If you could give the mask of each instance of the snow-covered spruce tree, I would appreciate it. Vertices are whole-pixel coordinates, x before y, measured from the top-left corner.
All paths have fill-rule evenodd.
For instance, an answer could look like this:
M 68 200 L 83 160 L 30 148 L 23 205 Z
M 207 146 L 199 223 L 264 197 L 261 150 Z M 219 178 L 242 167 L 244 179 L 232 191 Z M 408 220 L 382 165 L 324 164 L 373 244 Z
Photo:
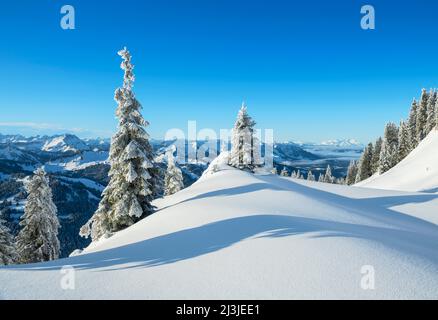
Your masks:
M 390 169 L 397 164 L 398 154 L 397 150 L 398 148 L 398 142 L 399 130 L 397 126 L 393 123 L 389 121 L 385 128 L 384 136 L 381 150 L 379 162 L 379 173 L 382 174 Z
M 438 130 L 438 97 L 437 97 L 435 105 L 435 121 L 436 127 L 435 125 L 435 130 Z
M 417 112 L 416 131 L 417 143 L 419 143 L 424 139 L 426 135 L 427 119 L 427 108 L 429 97 L 429 95 L 425 89 L 423 89 L 422 92 L 420 103 Z
M 392 146 L 384 141 L 382 145 L 382 149 L 380 155 L 379 174 L 382 174 L 386 172 L 392 168 L 397 164 L 397 159 L 398 155 L 397 148 L 398 147 Z
M 379 168 L 380 154 L 383 140 L 380 136 L 376 141 L 374 145 L 372 161 L 371 167 L 372 171 L 372 174 L 374 174 L 378 172 Z
M 411 151 L 418 145 L 417 136 L 417 118 L 418 104 L 415 98 L 412 103 L 408 122 L 409 135 L 410 139 L 410 143 Z
M 289 175 L 288 171 L 286 167 L 283 167 L 283 168 L 280 173 L 280 176 L 289 177 Z
M 326 176 L 322 173 L 320 173 L 318 178 L 318 182 L 324 182 L 324 176 Z
M 335 178 L 332 174 L 332 171 L 330 165 L 328 165 L 326 169 L 326 171 L 324 175 L 323 182 L 328 183 L 333 183 L 335 182 Z
M 397 163 L 401 161 L 410 153 L 411 149 L 409 132 L 408 123 L 401 121 L 399 131 L 398 145 L 397 152 Z
M 242 170 L 248 170 L 252 171 L 258 165 L 260 160 L 257 140 L 254 136 L 254 127 L 256 123 L 253 120 L 249 115 L 245 103 L 242 103 L 242 106 L 238 114 L 236 122 L 233 129 L 232 138 L 232 147 L 231 149 L 229 165 Z
M 17 262 L 18 258 L 14 241 L 13 237 L 10 232 L 10 231 L 5 224 L 5 222 L 2 217 L 0 212 L 0 265 L 8 265 L 13 264 Z
M 278 175 L 278 171 L 276 167 L 275 166 L 271 169 L 271 173 L 275 175 Z
M 43 169 L 39 167 L 34 174 L 26 184 L 27 200 L 20 223 L 21 229 L 16 239 L 16 246 L 20 263 L 33 263 L 54 260 L 59 258 L 60 250 L 60 244 L 58 238 L 58 231 L 60 224 L 57 215 L 57 209 L 52 199 L 52 192 L 49 183 L 48 177 Z
M 353 160 L 351 160 L 347 171 L 346 183 L 347 185 L 351 185 L 355 184 L 357 174 L 358 170 L 358 165 L 357 161 Z
M 142 107 L 136 98 L 132 89 L 135 78 L 133 72 L 134 67 L 131 62 L 131 56 L 128 50 L 125 48 L 117 53 L 124 59 L 120 66 L 124 71 L 124 77 L 123 86 L 115 91 L 115 100 L 118 104 L 116 115 L 119 121 L 118 132 L 112 137 L 109 159 L 111 168 L 109 172 L 110 182 L 103 192 L 101 201 L 97 210 L 90 220 L 81 228 L 80 235 L 84 237 L 91 237 L 93 241 L 105 236 L 106 237 L 133 224 L 139 220 L 152 213 L 153 209 L 151 202 L 157 194 L 156 186 L 159 179 L 158 170 L 154 168 L 153 151 L 149 141 L 149 136 L 145 130 L 149 123 L 145 121 L 140 112 Z
M 168 151 L 167 154 L 168 163 L 167 170 L 165 176 L 165 195 L 171 195 L 183 189 L 184 188 L 183 177 L 181 170 L 177 167 L 174 160 L 173 153 L 172 151 Z
M 437 125 L 436 118 L 436 111 L 437 93 L 438 92 L 434 91 L 430 94 L 427 107 L 427 116 L 426 131 L 426 135 L 430 133 L 436 126 Z
M 307 176 L 307 181 L 315 181 L 315 177 L 312 172 L 312 171 L 309 170 Z
M 366 147 L 362 155 L 358 165 L 358 170 L 355 183 L 356 182 L 357 183 L 366 179 L 372 176 L 372 166 L 373 148 L 373 144 L 369 143 Z
M 291 178 L 296 179 L 297 178 L 297 174 L 295 170 L 294 169 L 291 173 Z

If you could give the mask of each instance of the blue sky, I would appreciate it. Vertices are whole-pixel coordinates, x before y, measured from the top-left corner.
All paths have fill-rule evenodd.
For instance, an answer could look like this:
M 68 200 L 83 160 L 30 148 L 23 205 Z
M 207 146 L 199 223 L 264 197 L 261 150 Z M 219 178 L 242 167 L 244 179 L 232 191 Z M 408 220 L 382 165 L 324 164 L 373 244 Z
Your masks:
M 137 78 L 135 91 L 144 108 L 143 114 L 151 124 L 148 130 L 154 138 L 161 138 L 170 127 L 186 130 L 188 120 L 196 120 L 199 128 L 227 129 L 233 125 L 241 101 L 245 100 L 260 128 L 273 128 L 276 140 L 292 139 L 310 141 L 338 138 L 355 138 L 365 142 L 381 134 L 385 121 L 397 121 L 406 116 L 412 98 L 419 95 L 421 88 L 438 87 L 438 33 L 438 2 L 425 0 L 393 1 L 319 1 L 237 0 L 133 1 L 20 0 L 1 4 L 0 23 L 1 36 L 0 65 L 2 72 L 0 79 L 0 133 L 22 133 L 27 135 L 37 133 L 74 132 L 81 136 L 110 136 L 115 129 L 113 91 L 123 82 L 117 50 L 126 45 L 132 53 Z M 376 11 L 376 29 L 365 31 L 360 28 L 360 7 L 365 4 L 373 4 Z M 76 10 L 76 30 L 62 30 L 59 25 L 61 17 L 60 8 L 65 4 L 72 4 Z

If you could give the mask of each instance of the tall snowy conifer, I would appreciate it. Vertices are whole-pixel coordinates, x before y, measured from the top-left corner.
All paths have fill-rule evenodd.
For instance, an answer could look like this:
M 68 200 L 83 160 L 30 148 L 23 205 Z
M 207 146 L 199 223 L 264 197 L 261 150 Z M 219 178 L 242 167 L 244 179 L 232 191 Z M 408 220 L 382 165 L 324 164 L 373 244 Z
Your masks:
M 425 137 L 426 136 L 427 118 L 427 109 L 429 97 L 429 95 L 424 88 L 423 88 L 421 97 L 420 104 L 418 108 L 417 113 L 416 130 L 417 144 L 422 141 Z
M 401 161 L 410 153 L 411 149 L 409 134 L 409 132 L 408 123 L 401 121 L 400 125 L 398 143 L 399 141 L 397 152 L 397 163 Z
M 167 152 L 167 156 L 168 162 L 167 170 L 165 176 L 165 195 L 171 195 L 183 189 L 184 188 L 183 177 L 181 170 L 176 166 L 172 150 Z
M 315 177 L 312 172 L 312 171 L 309 170 L 307 176 L 307 181 L 315 181 Z
M 57 214 L 57 209 L 52 199 L 52 192 L 45 172 L 41 167 L 34 172 L 34 174 L 26 184 L 26 190 L 28 194 L 27 200 L 20 223 L 21 229 L 16 240 L 16 245 L 20 263 L 33 263 L 54 260 L 59 258 L 60 250 L 60 244 L 58 238 L 58 230 L 60 226 Z
M 254 127 L 256 123 L 253 120 L 249 115 L 245 103 L 242 103 L 242 106 L 238 114 L 236 122 L 233 129 L 232 141 L 232 145 L 229 164 L 232 166 L 242 170 L 252 170 L 260 164 L 259 143 L 254 135 Z
M 330 165 L 328 165 L 326 169 L 325 176 L 324 174 L 323 182 L 328 183 L 333 183 L 335 182 L 335 178 L 332 174 L 332 171 Z
M 414 99 L 412 103 L 409 118 L 408 124 L 410 140 L 410 145 L 412 151 L 418 144 L 417 137 L 417 118 L 418 104 L 416 100 Z
M 357 174 L 358 170 L 358 166 L 357 161 L 353 160 L 351 160 L 349 165 L 347 173 L 346 182 L 347 185 L 351 185 L 355 184 Z
M 373 147 L 372 143 L 369 143 L 365 149 L 359 162 L 358 166 L 358 170 L 355 183 L 356 182 L 357 183 L 366 179 L 372 176 L 372 163 L 373 151 Z
M 0 265 L 9 265 L 17 262 L 17 258 L 18 258 L 14 241 L 13 237 L 10 232 L 10 231 L 5 224 L 5 222 L 2 217 L 0 212 Z
M 430 94 L 427 107 L 427 114 L 426 135 L 432 131 L 436 126 L 436 111 L 437 93 L 438 92 L 434 91 Z
M 374 145 L 372 161 L 371 170 L 372 168 L 372 174 L 374 174 L 378 172 L 379 167 L 380 155 L 383 141 L 381 137 L 379 137 L 376 141 Z
M 157 194 L 156 185 L 159 178 L 153 160 L 153 151 L 149 141 L 149 136 L 145 130 L 149 123 L 145 121 L 140 112 L 142 108 L 132 89 L 135 78 L 133 72 L 134 67 L 131 62 L 131 53 L 125 48 L 117 53 L 124 59 L 120 66 L 124 71 L 124 77 L 123 86 L 115 91 L 115 99 L 118 104 L 116 115 L 119 121 L 118 132 L 112 137 L 109 160 L 111 167 L 109 172 L 110 180 L 102 195 L 102 199 L 97 210 L 90 220 L 81 228 L 80 235 L 86 237 L 91 236 L 93 241 L 105 236 L 106 237 L 133 224 L 144 217 L 152 213 L 153 209 L 151 202 Z

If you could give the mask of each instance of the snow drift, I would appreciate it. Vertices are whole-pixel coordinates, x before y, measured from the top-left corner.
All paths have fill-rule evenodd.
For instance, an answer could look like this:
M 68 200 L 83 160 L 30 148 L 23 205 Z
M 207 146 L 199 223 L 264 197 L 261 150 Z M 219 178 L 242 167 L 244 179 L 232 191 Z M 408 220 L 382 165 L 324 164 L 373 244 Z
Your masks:
M 409 155 L 396 166 L 385 173 L 381 175 L 375 175 L 366 180 L 360 182 L 357 186 L 372 188 L 392 190 L 413 191 L 432 192 L 438 192 L 438 130 L 433 130 Z
M 385 191 L 309 182 L 265 174 L 252 174 L 224 166 L 217 166 L 218 172 L 210 172 L 192 186 L 166 198 L 155 201 L 158 211 L 135 225 L 89 247 L 81 255 L 48 263 L 0 268 L 0 297 L 10 299 L 131 299 L 279 299 L 348 298 L 371 299 L 438 298 L 438 217 L 436 213 L 438 195 Z M 364 290 L 361 286 L 365 266 L 372 266 L 375 274 L 375 290 Z M 62 289 L 63 279 L 70 269 L 65 266 L 74 266 L 75 290 Z

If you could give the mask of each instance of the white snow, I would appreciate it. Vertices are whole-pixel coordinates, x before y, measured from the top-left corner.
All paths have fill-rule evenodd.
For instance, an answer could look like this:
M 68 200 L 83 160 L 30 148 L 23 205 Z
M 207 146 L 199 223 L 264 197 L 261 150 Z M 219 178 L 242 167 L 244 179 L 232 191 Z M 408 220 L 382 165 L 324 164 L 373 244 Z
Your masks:
M 250 174 L 218 163 L 220 171 L 207 174 L 192 186 L 164 199 L 156 200 L 157 212 L 127 229 L 94 244 L 79 255 L 66 259 L 48 263 L 0 268 L 0 296 L 7 299 L 215 299 L 333 299 L 373 299 L 438 298 L 438 195 L 379 190 L 309 182 L 270 175 Z M 375 276 L 375 290 L 364 290 L 361 285 L 363 266 L 373 266 Z M 62 266 L 74 266 L 75 290 L 64 290 L 61 286 L 69 269 L 61 271 Z
M 75 152 L 89 150 L 89 147 L 81 140 L 77 137 L 69 134 L 64 134 L 66 135 L 57 136 L 50 140 L 46 141 L 42 148 L 42 151 L 53 152 L 66 152 L 70 151 Z
M 109 164 L 108 157 L 109 155 L 107 151 L 84 151 L 79 155 L 63 158 L 48 162 L 44 165 L 46 172 L 61 172 L 66 170 L 71 171 L 82 170 L 89 167 L 101 164 Z
M 419 145 L 416 149 L 412 151 L 409 155 L 396 166 L 385 173 L 381 175 L 375 175 L 364 181 L 360 182 L 357 186 L 380 189 L 395 190 L 409 191 L 438 192 L 438 130 L 433 130 Z

